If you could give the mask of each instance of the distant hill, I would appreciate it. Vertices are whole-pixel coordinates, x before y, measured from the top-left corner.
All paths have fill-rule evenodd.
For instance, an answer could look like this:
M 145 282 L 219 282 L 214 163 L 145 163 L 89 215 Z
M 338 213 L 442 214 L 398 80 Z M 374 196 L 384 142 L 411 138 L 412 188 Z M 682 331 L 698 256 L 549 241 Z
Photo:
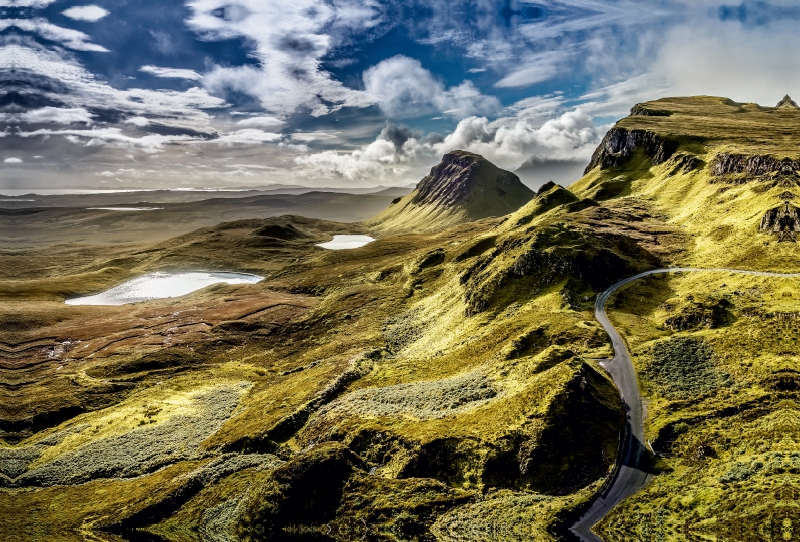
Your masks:
M 515 211 L 532 199 L 535 193 L 523 184 L 515 174 L 499 168 L 481 156 L 469 152 L 457 150 L 446 154 L 439 164 L 432 168 L 430 174 L 423 178 L 411 194 L 397 199 L 385 210 L 367 221 L 367 225 L 383 230 L 402 231 L 431 231 L 448 227 L 459 223 L 477 220 L 492 216 L 503 216 Z

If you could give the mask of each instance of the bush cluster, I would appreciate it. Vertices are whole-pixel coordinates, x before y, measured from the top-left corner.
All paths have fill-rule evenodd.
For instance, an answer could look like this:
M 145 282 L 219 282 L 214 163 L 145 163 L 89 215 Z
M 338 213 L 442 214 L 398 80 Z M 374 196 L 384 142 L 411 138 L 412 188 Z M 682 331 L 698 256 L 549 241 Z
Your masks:
M 223 386 L 197 396 L 193 401 L 194 413 L 173 416 L 158 424 L 140 427 L 117 436 L 92 441 L 78 448 L 71 450 L 40 466 L 30 470 L 12 482 L 14 486 L 50 486 L 82 483 L 96 478 L 131 477 L 142 475 L 174 462 L 197 457 L 200 444 L 215 432 L 231 415 L 238 404 L 243 390 L 242 386 Z
M 693 395 L 711 392 L 730 383 L 730 376 L 717 369 L 714 359 L 714 352 L 710 345 L 690 337 L 675 337 L 656 343 L 652 349 L 652 362 L 645 372 L 648 377 L 665 390 L 667 395 Z
M 326 408 L 324 412 L 338 417 L 342 415 L 379 416 L 392 416 L 407 414 L 423 419 L 440 418 L 482 401 L 488 400 L 496 396 L 497 392 L 493 387 L 491 381 L 484 375 L 474 372 L 438 380 L 424 381 L 378 388 L 371 388 L 358 390 L 339 399 Z

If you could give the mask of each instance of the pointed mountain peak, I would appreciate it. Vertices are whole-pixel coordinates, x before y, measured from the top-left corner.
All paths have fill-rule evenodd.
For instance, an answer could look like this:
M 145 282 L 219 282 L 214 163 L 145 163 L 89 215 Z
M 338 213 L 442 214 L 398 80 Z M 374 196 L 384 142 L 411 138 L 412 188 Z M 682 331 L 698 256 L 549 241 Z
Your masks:
M 783 109 L 800 109 L 800 107 L 788 94 L 777 104 L 776 108 Z

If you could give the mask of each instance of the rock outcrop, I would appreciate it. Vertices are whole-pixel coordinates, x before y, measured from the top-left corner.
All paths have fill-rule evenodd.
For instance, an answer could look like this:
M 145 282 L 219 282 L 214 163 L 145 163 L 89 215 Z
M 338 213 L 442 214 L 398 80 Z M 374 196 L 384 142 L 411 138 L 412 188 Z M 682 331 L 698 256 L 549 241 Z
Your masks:
M 767 211 L 762 219 L 760 226 L 760 231 L 764 233 L 772 233 L 777 235 L 779 241 L 786 242 L 795 242 L 797 232 L 800 232 L 800 209 L 787 201 L 782 205 Z
M 458 150 L 446 154 L 440 163 L 432 168 L 430 174 L 421 180 L 413 192 L 367 222 L 371 226 L 384 230 L 405 231 L 430 231 L 445 228 L 456 224 L 494 216 L 504 216 L 517 210 L 533 198 L 535 193 L 521 182 L 515 174 L 499 168 L 481 156 L 473 153 Z
M 646 156 L 652 159 L 652 165 L 659 165 L 669 160 L 679 147 L 677 142 L 660 136 L 655 133 L 643 130 L 629 130 L 624 128 L 616 127 L 608 132 L 593 155 L 590 163 L 585 170 L 586 174 L 598 167 L 604 169 L 623 166 L 629 160 L 637 148 L 641 148 Z M 664 116 L 662 115 L 650 115 L 654 116 Z
M 787 158 L 779 159 L 772 156 L 758 155 L 751 156 L 729 153 L 718 153 L 711 165 L 711 173 L 715 176 L 720 176 L 742 174 L 753 176 L 760 176 L 772 174 L 794 175 L 796 171 L 800 170 L 800 160 L 794 160 Z

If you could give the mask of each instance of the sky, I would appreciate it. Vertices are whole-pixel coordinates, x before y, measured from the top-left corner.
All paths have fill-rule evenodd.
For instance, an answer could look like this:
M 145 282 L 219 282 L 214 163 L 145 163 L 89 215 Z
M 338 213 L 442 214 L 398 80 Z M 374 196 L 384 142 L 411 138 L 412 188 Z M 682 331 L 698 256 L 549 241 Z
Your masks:
M 800 95 L 800 1 L 725 3 L 708 1 L 574 0 L 525 2 L 518 0 L 251 0 L 0 0 L 0 189 L 253 187 L 280 184 L 326 187 L 400 186 L 418 181 L 445 153 L 458 148 L 479 153 L 503 168 L 519 171 L 525 182 L 542 182 L 541 174 L 566 184 L 576 178 L 607 130 L 637 103 L 667 96 L 714 95 L 774 106 L 786 93 Z

